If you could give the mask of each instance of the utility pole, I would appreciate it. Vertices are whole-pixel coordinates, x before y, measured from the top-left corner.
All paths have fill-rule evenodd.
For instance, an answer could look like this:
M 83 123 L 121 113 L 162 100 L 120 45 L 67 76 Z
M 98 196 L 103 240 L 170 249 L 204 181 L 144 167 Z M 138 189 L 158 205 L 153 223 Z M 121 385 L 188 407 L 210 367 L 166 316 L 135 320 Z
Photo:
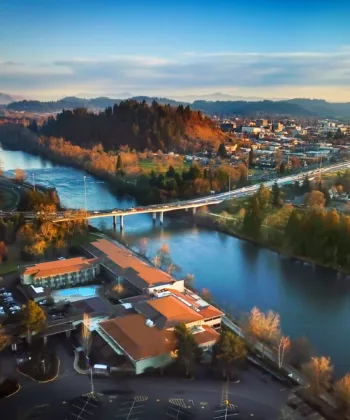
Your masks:
M 247 166 L 247 182 L 249 179 L 249 161 L 251 150 L 248 151 Z
M 86 183 L 86 176 L 84 176 L 84 195 L 85 209 L 86 215 L 87 213 L 87 198 Z
M 230 192 L 231 194 L 231 175 L 229 170 L 229 199 L 231 196 Z
M 34 193 L 36 191 L 35 180 L 35 175 L 33 172 L 32 177 L 33 181 L 33 185 Z

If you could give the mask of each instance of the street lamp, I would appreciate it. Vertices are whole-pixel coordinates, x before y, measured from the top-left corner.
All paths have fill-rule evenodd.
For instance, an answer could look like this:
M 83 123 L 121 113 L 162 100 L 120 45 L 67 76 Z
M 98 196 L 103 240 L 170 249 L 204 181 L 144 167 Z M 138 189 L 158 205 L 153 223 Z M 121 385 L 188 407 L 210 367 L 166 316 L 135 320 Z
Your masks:
M 85 210 L 87 214 L 87 197 L 86 182 L 86 176 L 82 177 L 84 178 L 84 194 Z
M 33 172 L 32 177 L 33 181 L 33 185 L 34 193 L 36 191 L 35 180 L 35 175 Z
M 250 154 L 251 150 L 248 151 L 247 166 L 247 182 L 249 179 L 249 162 Z

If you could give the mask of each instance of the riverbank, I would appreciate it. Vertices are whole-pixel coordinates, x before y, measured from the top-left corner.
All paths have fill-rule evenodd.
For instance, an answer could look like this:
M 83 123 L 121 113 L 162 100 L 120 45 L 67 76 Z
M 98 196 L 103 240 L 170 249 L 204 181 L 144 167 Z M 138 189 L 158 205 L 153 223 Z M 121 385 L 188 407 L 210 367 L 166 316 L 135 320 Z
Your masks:
M 293 254 L 282 248 L 271 245 L 261 240 L 251 238 L 241 232 L 239 232 L 226 225 L 218 223 L 214 216 L 199 212 L 195 216 L 195 220 L 197 225 L 227 234 L 236 238 L 260 247 L 265 248 L 283 257 L 288 258 L 293 261 L 296 262 L 313 267 L 314 270 L 317 267 L 333 271 L 333 272 L 337 273 L 337 277 L 344 278 L 350 281 L 350 270 L 344 270 L 344 269 L 313 260 L 309 258 Z

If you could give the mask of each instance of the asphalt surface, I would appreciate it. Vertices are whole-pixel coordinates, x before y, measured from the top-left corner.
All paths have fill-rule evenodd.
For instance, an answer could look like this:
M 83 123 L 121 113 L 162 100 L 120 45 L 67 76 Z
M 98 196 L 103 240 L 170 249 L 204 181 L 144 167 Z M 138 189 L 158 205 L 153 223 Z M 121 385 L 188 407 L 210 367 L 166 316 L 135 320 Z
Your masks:
M 76 418 L 82 420 L 103 419 L 138 420 L 154 418 L 201 419 L 224 418 L 226 408 L 233 414 L 238 409 L 240 413 L 234 418 L 242 419 L 254 417 L 269 420 L 277 419 L 279 410 L 286 402 L 289 392 L 280 383 L 252 368 L 240 374 L 241 382 L 237 384 L 230 384 L 201 375 L 197 376 L 195 380 L 187 380 L 182 378 L 166 376 L 117 378 L 94 377 L 94 394 L 98 401 L 87 401 L 91 388 L 89 376 L 80 375 L 73 370 L 73 351 L 70 340 L 62 336 L 49 339 L 61 361 L 59 377 L 55 381 L 44 384 L 40 384 L 15 372 L 15 359 L 9 348 L 2 352 L 0 361 L 6 368 L 6 373 L 18 377 L 21 387 L 20 393 L 0 402 L 1 418 L 12 420 L 59 420 L 63 419 L 72 420 Z M 77 410 L 84 408 L 76 417 Z

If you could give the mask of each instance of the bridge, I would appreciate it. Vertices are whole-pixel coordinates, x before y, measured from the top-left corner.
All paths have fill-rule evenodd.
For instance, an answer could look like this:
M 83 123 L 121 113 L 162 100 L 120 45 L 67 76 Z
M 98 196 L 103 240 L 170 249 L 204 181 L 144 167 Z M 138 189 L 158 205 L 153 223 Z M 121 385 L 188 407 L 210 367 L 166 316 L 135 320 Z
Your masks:
M 114 228 L 117 224 L 117 217 L 119 217 L 121 231 L 124 227 L 124 216 L 140 214 L 152 213 L 154 223 L 158 213 L 161 225 L 164 219 L 164 213 L 177 210 L 183 210 L 187 211 L 191 208 L 194 215 L 198 207 L 213 205 L 218 204 L 228 199 L 238 198 L 252 195 L 256 193 L 261 184 L 254 185 L 245 187 L 226 192 L 190 200 L 185 200 L 169 203 L 159 204 L 133 208 L 91 211 L 82 214 L 82 217 L 90 220 L 105 217 L 112 217 Z M 263 184 L 269 188 L 276 182 L 280 186 L 298 181 L 302 181 L 306 176 L 311 177 L 322 176 L 322 174 L 329 172 L 333 172 L 350 168 L 350 159 L 336 164 L 321 168 L 273 179 Z M 46 214 L 45 216 L 55 222 L 62 222 L 74 219 L 74 215 L 69 215 L 68 212 L 61 211 L 56 213 Z M 16 212 L 0 212 L 0 216 L 5 216 L 22 215 L 27 219 L 33 219 L 38 217 L 41 213 L 29 212 Z

